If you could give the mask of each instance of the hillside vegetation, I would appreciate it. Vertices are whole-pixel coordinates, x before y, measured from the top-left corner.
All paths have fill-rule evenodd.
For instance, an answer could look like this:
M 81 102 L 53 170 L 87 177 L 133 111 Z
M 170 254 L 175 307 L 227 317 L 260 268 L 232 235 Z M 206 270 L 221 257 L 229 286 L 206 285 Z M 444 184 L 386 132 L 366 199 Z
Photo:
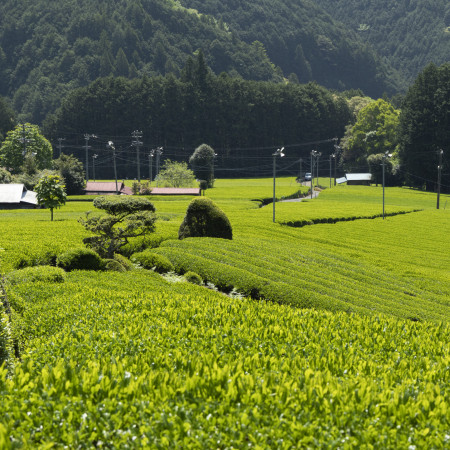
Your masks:
M 361 40 L 369 45 L 394 68 L 401 74 L 403 88 L 408 86 L 430 61 L 438 65 L 448 62 L 450 57 L 450 3 L 446 0 L 402 0 L 393 2 L 389 0 L 364 1 L 358 0 L 316 0 L 316 4 L 332 14 L 334 18 L 347 25 L 352 31 L 357 32 Z
M 58 219 L 50 223 L 45 210 L 0 211 L 1 268 L 12 313 L 12 332 L 20 344 L 22 359 L 0 368 L 0 408 L 4 412 L 0 426 L 0 447 L 90 446 L 139 447 L 224 447 L 361 447 L 396 449 L 410 446 L 444 448 L 448 445 L 450 280 L 449 275 L 449 209 L 435 210 L 435 195 L 400 188 L 386 188 L 386 204 L 391 217 L 362 219 L 380 212 L 381 188 L 372 187 L 339 187 L 323 191 L 317 200 L 299 203 L 276 203 L 278 223 L 272 223 L 272 206 L 260 208 L 255 200 L 271 196 L 272 179 L 246 180 L 220 180 L 207 193 L 225 211 L 233 227 L 233 240 L 193 238 L 178 241 L 177 232 L 191 198 L 152 198 L 159 218 L 156 232 L 147 243 L 151 247 L 165 242 L 152 252 L 167 254 L 179 266 L 186 257 L 204 278 L 226 291 L 232 286 L 263 294 L 271 301 L 229 297 L 215 291 L 181 281 L 169 282 L 151 270 L 137 269 L 125 273 L 76 271 L 37 278 L 21 266 L 49 262 L 53 254 L 79 247 L 86 233 L 76 219 L 93 205 L 73 200 L 58 212 Z M 298 190 L 292 177 L 277 179 L 277 195 L 286 196 Z M 281 224 L 305 219 L 310 223 L 338 219 L 342 222 L 293 227 Z M 173 253 L 182 244 L 183 253 Z
M 347 31 L 345 27 L 334 22 L 330 16 L 308 2 L 284 0 L 263 3 L 252 1 L 238 7 L 232 2 L 217 4 L 193 5 L 165 0 L 138 0 L 99 2 L 92 0 L 37 0 L 6 0 L 0 6 L 0 94 L 12 97 L 16 111 L 29 121 L 41 123 L 47 113 L 55 110 L 62 96 L 74 88 L 86 85 L 99 77 L 111 75 L 133 78 L 139 76 L 172 73 L 178 74 L 185 65 L 187 59 L 200 49 L 204 52 L 208 64 L 216 74 L 226 71 L 231 75 L 254 80 L 268 80 L 278 82 L 292 73 L 302 82 L 314 80 L 330 88 L 362 88 L 370 95 L 381 95 L 383 91 L 393 92 L 394 88 L 387 80 L 386 71 L 374 53 L 358 40 L 356 33 Z

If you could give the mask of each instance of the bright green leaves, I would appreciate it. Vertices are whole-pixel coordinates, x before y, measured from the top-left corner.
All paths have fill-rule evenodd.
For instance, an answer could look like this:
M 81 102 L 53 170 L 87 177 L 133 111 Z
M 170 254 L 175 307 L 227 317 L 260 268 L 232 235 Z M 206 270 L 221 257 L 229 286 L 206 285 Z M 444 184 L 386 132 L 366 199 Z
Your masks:
M 53 212 L 54 208 L 58 208 L 66 203 L 66 196 L 65 187 L 62 182 L 59 176 L 55 175 L 44 175 L 39 181 L 35 188 L 39 205 L 40 205 L 51 210 L 51 219 L 53 222 Z

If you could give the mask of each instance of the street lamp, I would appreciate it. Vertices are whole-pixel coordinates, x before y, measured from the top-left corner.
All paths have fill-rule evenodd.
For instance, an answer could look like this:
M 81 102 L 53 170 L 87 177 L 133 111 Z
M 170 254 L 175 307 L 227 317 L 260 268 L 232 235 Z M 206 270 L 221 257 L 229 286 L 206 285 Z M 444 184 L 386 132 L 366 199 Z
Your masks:
M 386 151 L 382 158 L 382 173 L 383 193 L 383 221 L 385 217 L 385 163 L 387 158 L 391 158 L 393 156 L 387 151 Z
M 153 148 L 148 155 L 149 161 L 149 181 L 151 186 L 152 178 L 152 174 L 153 162 L 153 158 L 155 154 L 155 150 Z
M 113 162 L 115 178 L 116 188 L 116 195 L 118 195 L 118 186 L 117 175 L 116 164 L 116 160 L 115 147 L 113 141 L 108 141 L 107 148 L 108 148 L 112 149 L 113 153 Z
M 96 160 L 98 156 L 99 155 L 95 154 L 92 156 L 93 162 L 93 174 L 94 182 L 96 181 L 95 172 L 95 158 Z
M 93 134 L 86 134 L 84 135 L 85 143 L 85 150 L 86 154 L 85 159 L 86 169 L 85 167 L 86 173 L 86 182 L 89 181 L 89 177 L 88 160 L 88 150 L 90 147 L 88 144 L 90 138 L 97 138 L 97 136 Z
M 322 153 L 315 150 L 312 150 L 311 153 L 311 175 L 312 173 L 311 182 L 311 200 L 313 197 L 313 187 L 314 171 L 314 167 L 315 161 L 314 163 L 314 158 L 316 158 L 317 162 L 316 161 L 317 171 L 317 182 L 319 185 L 318 180 L 319 173 L 318 166 L 318 160 Z
M 278 156 L 283 157 L 286 155 L 283 153 L 284 147 L 280 148 L 282 149 L 278 149 L 272 154 L 273 158 L 273 221 L 275 224 L 275 211 L 276 191 L 275 187 L 276 185 L 275 181 L 276 179 L 276 157 Z

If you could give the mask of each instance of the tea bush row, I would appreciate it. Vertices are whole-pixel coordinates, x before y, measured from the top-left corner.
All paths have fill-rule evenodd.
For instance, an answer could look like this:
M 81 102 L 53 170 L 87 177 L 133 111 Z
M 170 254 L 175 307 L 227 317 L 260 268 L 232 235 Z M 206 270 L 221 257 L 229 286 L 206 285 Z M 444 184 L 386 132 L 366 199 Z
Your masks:
M 0 376 L 0 407 L 3 413 L 0 429 L 0 447 L 23 447 L 68 446 L 74 448 L 101 446 L 130 448 L 149 447 L 242 448 L 242 446 L 269 448 L 314 447 L 431 448 L 445 448 L 449 443 L 449 353 L 450 329 L 447 324 L 417 323 L 397 319 L 305 310 L 247 300 L 235 300 L 187 283 L 170 284 L 151 272 L 138 271 L 133 273 L 73 272 L 67 274 L 65 283 L 24 283 L 10 287 L 16 298 L 21 297 L 26 307 L 22 312 L 24 328 L 30 338 L 22 362 L 18 364 L 11 379 L 2 368 Z

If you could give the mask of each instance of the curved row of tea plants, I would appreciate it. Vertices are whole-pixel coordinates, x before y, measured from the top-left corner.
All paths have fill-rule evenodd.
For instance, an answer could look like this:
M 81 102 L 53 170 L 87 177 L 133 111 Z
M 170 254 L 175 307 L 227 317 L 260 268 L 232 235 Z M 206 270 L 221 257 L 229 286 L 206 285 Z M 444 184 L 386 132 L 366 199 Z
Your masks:
M 8 291 L 12 305 L 21 310 L 21 332 L 28 337 L 23 358 L 11 378 L 6 378 L 6 369 L 0 369 L 0 448 L 65 446 L 80 448 L 102 446 L 127 448 L 152 447 L 205 448 L 321 448 L 369 446 L 373 448 L 442 448 L 448 445 L 450 390 L 449 355 L 450 327 L 446 324 L 418 323 L 390 318 L 304 310 L 249 300 L 237 300 L 185 283 L 170 284 L 151 272 L 142 270 L 128 273 L 70 272 L 62 283 L 30 282 L 9 286 Z

